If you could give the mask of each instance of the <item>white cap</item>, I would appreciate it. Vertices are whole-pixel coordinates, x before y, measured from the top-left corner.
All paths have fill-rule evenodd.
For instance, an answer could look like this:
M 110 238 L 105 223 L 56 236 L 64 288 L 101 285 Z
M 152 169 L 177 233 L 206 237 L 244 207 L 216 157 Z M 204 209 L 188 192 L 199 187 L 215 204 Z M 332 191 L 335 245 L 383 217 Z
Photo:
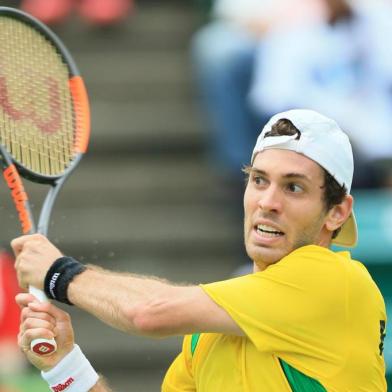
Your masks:
M 267 149 L 284 149 L 293 151 L 302 154 L 316 162 L 335 178 L 338 184 L 346 187 L 348 194 L 350 193 L 354 169 L 352 148 L 348 137 L 335 121 L 312 110 L 298 109 L 275 114 L 264 127 L 257 140 L 252 156 L 252 163 L 257 153 Z M 357 225 L 353 211 L 349 218 L 344 224 L 340 232 L 336 238 L 332 240 L 334 244 L 347 247 L 354 247 L 357 242 Z M 272 126 L 280 119 L 286 119 L 292 122 L 295 127 L 300 131 L 301 135 L 281 136 L 265 137 L 266 133 L 271 131 Z

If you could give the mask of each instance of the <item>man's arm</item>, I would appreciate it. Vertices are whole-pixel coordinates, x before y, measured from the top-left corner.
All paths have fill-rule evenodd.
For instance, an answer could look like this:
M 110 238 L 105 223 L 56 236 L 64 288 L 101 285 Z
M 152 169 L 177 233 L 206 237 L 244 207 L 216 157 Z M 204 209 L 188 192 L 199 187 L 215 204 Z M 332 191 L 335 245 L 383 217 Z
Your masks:
M 20 331 L 18 337 L 18 343 L 21 349 L 25 354 L 28 360 L 37 368 L 45 372 L 49 372 L 62 366 L 62 362 L 72 351 L 74 347 L 74 335 L 70 317 L 67 313 L 49 303 L 39 303 L 31 294 L 20 294 L 15 298 L 22 309 Z M 57 351 L 49 356 L 41 356 L 37 355 L 30 350 L 30 343 L 37 338 L 55 338 L 57 343 Z M 112 392 L 102 377 L 99 377 L 98 381 L 88 390 L 91 392 Z M 72 388 L 72 382 L 77 382 L 75 375 L 71 373 L 65 375 L 64 380 L 74 380 L 69 382 L 69 388 Z M 83 373 L 77 375 L 83 377 Z
M 160 337 L 187 334 L 198 332 L 219 332 L 231 334 L 241 334 L 241 331 L 224 309 L 220 308 L 199 286 L 176 286 L 162 280 L 126 274 L 118 274 L 94 268 L 86 271 L 76 277 L 69 287 L 68 294 L 70 301 L 80 308 L 86 310 L 107 323 L 129 333 Z
M 70 302 L 100 319 L 111 326 L 129 333 L 159 337 L 181 334 L 188 334 L 196 332 L 211 332 L 242 335 L 242 331 L 225 310 L 219 306 L 198 286 L 178 286 L 157 278 L 145 277 L 121 273 L 115 273 L 94 267 L 89 267 L 86 271 L 76 276 L 69 286 L 67 294 Z M 61 252 L 42 235 L 30 235 L 15 239 L 12 244 L 16 257 L 16 265 L 20 286 L 25 287 L 31 285 L 42 289 L 45 276 L 48 270 L 55 260 L 62 256 Z

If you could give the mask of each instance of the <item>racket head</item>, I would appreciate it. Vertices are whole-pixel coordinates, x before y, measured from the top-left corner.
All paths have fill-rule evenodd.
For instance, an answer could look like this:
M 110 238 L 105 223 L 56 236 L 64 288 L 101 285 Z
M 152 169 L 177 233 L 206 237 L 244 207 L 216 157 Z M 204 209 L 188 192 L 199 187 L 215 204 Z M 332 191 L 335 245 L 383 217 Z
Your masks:
M 33 17 L 19 10 L 7 7 L 0 7 L 0 143 L 17 168 L 21 175 L 35 182 L 52 183 L 73 169 L 87 149 L 90 133 L 90 115 L 88 98 L 85 86 L 75 63 L 70 54 L 59 38 L 46 26 Z M 8 164 L 3 161 L 3 166 Z

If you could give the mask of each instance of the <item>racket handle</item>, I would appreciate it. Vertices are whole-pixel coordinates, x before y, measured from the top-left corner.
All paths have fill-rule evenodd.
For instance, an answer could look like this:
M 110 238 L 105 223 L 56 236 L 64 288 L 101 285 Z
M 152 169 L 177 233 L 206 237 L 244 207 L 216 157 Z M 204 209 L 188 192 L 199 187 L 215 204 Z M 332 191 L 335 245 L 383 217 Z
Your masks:
M 50 355 L 57 350 L 57 342 L 53 339 L 35 339 L 31 342 L 30 349 L 36 354 L 42 356 Z M 34 287 L 30 286 L 29 289 L 29 293 L 33 295 L 41 302 L 48 302 L 48 298 L 46 296 L 44 292 Z

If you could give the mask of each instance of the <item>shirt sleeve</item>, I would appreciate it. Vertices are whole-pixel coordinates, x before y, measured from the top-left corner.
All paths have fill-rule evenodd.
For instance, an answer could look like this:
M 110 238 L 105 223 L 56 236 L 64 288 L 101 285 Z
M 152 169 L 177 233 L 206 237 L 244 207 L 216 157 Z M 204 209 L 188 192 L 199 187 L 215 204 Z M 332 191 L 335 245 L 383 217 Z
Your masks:
M 309 252 L 296 252 L 296 257 L 287 257 L 269 267 L 265 271 L 233 279 L 201 286 L 216 303 L 226 310 L 253 343 L 259 351 L 271 352 L 283 358 L 289 358 L 293 353 L 292 362 L 302 356 L 317 358 L 334 364 L 341 360 L 342 347 L 341 342 L 345 341 L 346 325 L 346 289 L 344 267 L 333 260 L 318 257 Z
M 178 355 L 169 368 L 165 376 L 162 386 L 162 392 L 196 392 L 195 382 L 194 381 L 192 371 L 191 344 L 191 336 L 184 336 L 182 352 Z

